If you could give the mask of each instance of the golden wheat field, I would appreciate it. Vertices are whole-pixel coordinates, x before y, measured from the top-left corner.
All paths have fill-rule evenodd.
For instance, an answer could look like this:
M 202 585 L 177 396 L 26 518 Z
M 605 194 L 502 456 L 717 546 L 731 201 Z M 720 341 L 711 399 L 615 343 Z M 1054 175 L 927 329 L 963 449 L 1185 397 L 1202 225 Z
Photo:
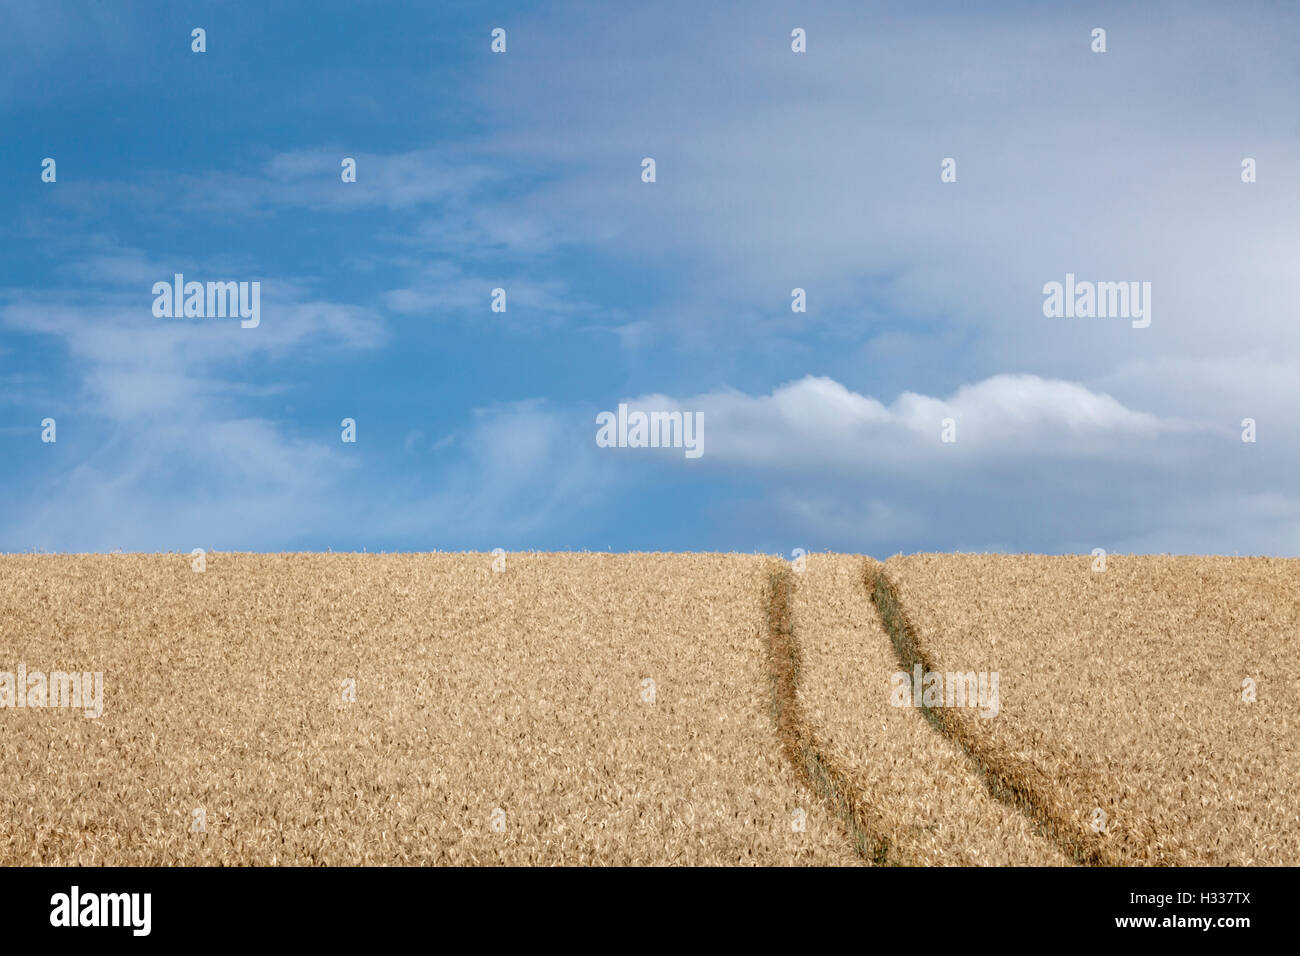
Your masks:
M 4 657 L 28 666 L 105 672 L 102 717 L 54 711 L 1 711 L 0 862 L 126 864 L 553 864 L 855 863 L 839 829 L 800 788 L 777 748 L 755 629 L 763 560 L 749 556 L 510 555 L 503 573 L 493 573 L 493 555 L 214 555 L 197 574 L 186 556 L 11 557 L 0 560 Z M 355 703 L 342 700 L 343 681 L 355 680 Z M 192 832 L 197 809 L 205 812 L 204 832 Z M 807 815 L 801 832 L 790 825 L 798 808 Z
M 934 730 L 914 709 L 890 706 L 889 679 L 901 666 L 864 585 L 864 558 L 816 553 L 808 556 L 804 572 L 794 576 L 794 627 L 804 657 L 798 686 L 805 712 L 830 762 L 842 769 L 868 811 L 861 826 L 875 838 L 886 861 L 906 865 L 1065 865 L 1069 861 L 1056 845 L 1037 832 L 1026 815 L 994 798 L 981 782 L 978 771 L 958 746 Z
M 1010 865 L 1297 862 L 1296 738 L 1298 562 L 1114 557 L 1105 574 L 1089 573 L 1089 558 L 918 556 L 880 563 L 858 556 L 812 555 L 799 565 L 763 556 L 688 554 L 210 554 L 197 573 L 188 554 L 0 557 L 0 864 L 143 865 L 493 864 Z M 994 717 L 973 708 L 898 706 L 896 676 L 912 666 L 1001 673 Z M 55 672 L 86 674 L 86 700 L 69 703 Z M 1243 679 L 1256 681 L 1256 701 L 1242 701 Z M 103 674 L 92 708 L 90 674 Z
M 1001 711 L 996 719 L 982 720 L 969 709 L 947 711 L 978 753 L 1012 782 L 1026 784 L 1039 813 L 1058 828 L 1064 840 L 1105 863 L 1176 865 L 1297 865 L 1300 859 L 1300 672 L 1300 560 L 1112 555 L 1098 571 L 1091 557 L 944 555 L 894 557 L 885 565 L 923 653 L 937 671 L 1001 671 Z

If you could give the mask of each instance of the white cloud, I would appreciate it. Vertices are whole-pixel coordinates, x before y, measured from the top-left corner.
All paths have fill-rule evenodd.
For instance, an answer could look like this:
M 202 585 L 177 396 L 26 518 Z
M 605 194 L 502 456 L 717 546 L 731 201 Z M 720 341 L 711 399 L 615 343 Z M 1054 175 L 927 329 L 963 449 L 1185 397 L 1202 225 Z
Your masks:
M 11 294 L 9 303 L 0 305 L 0 325 L 15 331 L 52 337 L 66 349 L 78 372 L 86 410 L 121 421 L 163 413 L 172 418 L 198 418 L 211 411 L 214 398 L 248 392 L 239 366 L 253 359 L 281 360 L 332 349 L 371 349 L 383 344 L 388 333 L 375 312 L 367 308 L 321 301 L 286 301 L 278 297 L 273 283 L 264 287 L 261 324 L 256 328 L 242 329 L 237 319 L 157 319 L 151 314 L 152 296 L 144 285 L 135 294 L 101 293 L 90 306 L 79 297 L 24 293 Z M 254 387 L 263 392 L 275 384 L 260 382 Z
M 555 279 L 536 280 L 520 276 L 486 278 L 470 275 L 452 262 L 437 261 L 414 269 L 413 285 L 384 293 L 384 305 L 395 313 L 420 315 L 435 318 L 469 315 L 502 323 L 517 319 L 534 322 L 539 318 L 550 320 L 592 313 L 593 306 L 571 291 L 563 280 Z M 492 290 L 502 287 L 506 294 L 506 313 L 491 312 Z
M 1296 550 L 1300 503 L 1284 476 L 1300 465 L 1300 449 L 1280 438 L 1264 444 L 1242 443 L 1236 421 L 1190 419 L 1135 409 L 1080 383 L 1005 373 L 958 388 L 944 397 L 905 392 L 888 403 L 855 392 L 830 378 L 809 376 L 755 396 L 730 389 L 681 398 L 653 394 L 627 400 L 630 407 L 703 412 L 706 453 L 697 464 L 624 450 L 612 458 L 625 474 L 677 473 L 694 466 L 721 487 L 751 489 L 745 496 L 728 495 L 714 504 L 709 517 L 723 527 L 745 526 L 751 538 L 879 554 L 920 550 L 1126 550 L 1145 545 L 1165 550 L 1290 553 Z M 957 442 L 943 443 L 941 422 L 955 419 Z
M 372 349 L 385 342 L 388 332 L 372 310 L 337 303 L 283 298 L 268 285 L 259 327 L 243 330 L 237 320 L 155 319 L 149 283 L 132 292 L 101 289 L 74 296 L 10 290 L 0 308 L 0 328 L 50 339 L 65 351 L 76 392 L 58 396 L 59 440 L 29 462 L 46 476 L 0 528 L 4 541 L 19 550 L 34 546 L 96 550 L 119 546 L 131 549 L 247 548 L 255 536 L 286 541 L 312 534 L 334 518 L 353 462 L 335 444 L 294 435 L 280 423 L 244 411 L 249 400 L 285 393 L 291 385 L 249 375 L 246 364 L 257 361 L 268 367 L 340 350 Z M 138 263 L 129 257 L 119 262 L 92 262 L 87 271 L 118 287 L 138 278 Z M 59 375 L 57 363 L 49 363 L 49 375 Z
M 1090 22 L 1059 6 L 990 13 L 887 3 L 866 19 L 844 4 L 808 16 L 809 53 L 789 53 L 787 14 L 762 5 L 685 8 L 662 4 L 636 13 L 581 9 L 583 43 L 571 43 L 572 23 L 538 15 L 526 28 L 566 54 L 562 72 L 541 57 L 485 77 L 485 107 L 511 119 L 487 145 L 502 157 L 530 160 L 553 172 L 533 191 L 563 235 L 577 235 L 588 222 L 616 229 L 599 241 L 602 253 L 672 277 L 654 320 L 658 333 L 706 351 L 798 330 L 866 337 L 879 330 L 924 326 L 961 332 L 961 349 L 935 353 L 928 334 L 911 351 L 937 369 L 973 378 L 1010 365 L 1060 379 L 1094 379 L 1123 363 L 1173 355 L 1216 357 L 1260 349 L 1300 360 L 1300 324 L 1292 322 L 1300 180 L 1285 171 L 1300 146 L 1295 125 L 1278 120 L 1293 115 L 1295 13 L 1272 7 L 1243 18 L 1209 5 L 1116 6 L 1107 12 L 1111 53 L 1088 52 Z M 1089 279 L 1153 282 L 1152 327 L 1135 331 L 1125 322 L 1047 320 L 1042 314 L 1042 285 L 1070 272 Z M 1249 154 L 1272 172 L 1249 187 L 1239 181 L 1240 160 Z M 659 182 L 645 187 L 634 175 L 643 154 L 658 158 Z M 789 314 L 789 288 L 808 288 L 810 317 Z M 939 183 L 939 162 L 950 155 L 958 160 L 958 183 Z M 762 337 L 754 336 L 755 314 L 765 317 Z
M 833 470 L 876 473 L 889 469 L 898 475 L 958 460 L 967 468 L 984 461 L 1121 458 L 1142 450 L 1155 459 L 1161 454 L 1153 440 L 1207 429 L 1174 419 L 1165 419 L 1127 408 L 1109 395 L 1093 392 L 1079 384 L 1027 375 L 1002 374 L 959 389 L 945 399 L 905 391 L 889 405 L 856 393 L 830 378 L 809 376 L 777 388 L 769 395 L 750 396 L 731 390 L 680 399 L 651 395 L 632 400 L 637 407 L 703 411 L 707 436 L 706 457 L 711 462 L 820 474 Z M 944 419 L 954 419 L 956 443 L 941 441 Z

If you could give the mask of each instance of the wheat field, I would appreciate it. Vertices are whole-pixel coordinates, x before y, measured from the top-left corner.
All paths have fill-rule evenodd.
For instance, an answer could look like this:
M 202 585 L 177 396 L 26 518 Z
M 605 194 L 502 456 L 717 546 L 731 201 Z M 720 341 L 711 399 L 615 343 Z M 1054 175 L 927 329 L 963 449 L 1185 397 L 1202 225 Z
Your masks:
M 188 555 L 2 558 L 4 671 L 17 666 L 104 671 L 104 714 L 1 710 L 0 860 L 6 863 L 115 864 L 626 864 L 853 863 L 841 832 L 799 788 L 777 747 L 754 630 L 762 559 L 736 556 L 510 555 L 503 573 L 493 573 L 493 555 L 209 555 L 204 573 L 193 572 Z M 355 702 L 343 701 L 341 685 L 355 681 Z M 205 812 L 204 832 L 192 832 L 197 808 Z M 807 814 L 801 833 L 790 822 L 798 808 Z
M 1036 832 L 1029 818 L 991 795 L 961 748 L 935 730 L 912 709 L 890 706 L 889 679 L 901 666 L 864 585 L 864 559 L 852 556 L 817 554 L 808 556 L 804 572 L 794 575 L 794 627 L 804 653 L 799 689 L 811 724 L 817 728 L 829 760 L 844 770 L 871 813 L 866 824 L 885 845 L 884 860 L 902 865 L 1064 865 L 1070 861 L 1055 844 Z
M 998 556 L 941 554 L 891 558 L 886 567 L 924 655 L 936 670 L 1000 670 L 1002 707 L 998 718 L 984 721 L 967 710 L 950 711 L 958 733 L 992 763 L 1023 783 L 1067 840 L 1094 852 L 1099 863 L 1170 865 L 1295 865 L 1300 863 L 1300 803 L 1294 793 L 1300 762 L 1300 561 L 1285 559 L 1111 555 L 1102 566 L 1091 557 Z
M 0 555 L 0 864 L 13 865 L 1020 865 L 1298 862 L 1295 739 L 1298 679 L 1294 630 L 1300 592 L 1297 562 L 1116 557 L 1104 575 L 1089 572 L 1089 559 L 921 555 L 879 563 L 856 555 L 811 555 L 798 564 L 747 554 L 208 554 L 199 573 L 188 555 Z M 991 718 L 973 709 L 897 705 L 897 673 L 910 673 L 911 655 L 931 668 L 1001 672 L 1000 706 Z M 85 700 L 57 707 L 56 673 L 85 675 Z M 1254 702 L 1242 700 L 1244 678 L 1256 681 Z M 90 674 L 103 675 L 93 707 Z

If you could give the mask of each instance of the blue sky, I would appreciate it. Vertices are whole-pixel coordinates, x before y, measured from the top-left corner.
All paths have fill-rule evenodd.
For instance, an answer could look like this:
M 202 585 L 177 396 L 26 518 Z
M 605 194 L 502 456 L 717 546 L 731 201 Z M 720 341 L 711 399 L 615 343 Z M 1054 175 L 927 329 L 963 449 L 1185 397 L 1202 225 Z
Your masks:
M 0 550 L 605 550 L 1086 551 L 1297 553 L 1300 327 L 1300 10 L 1294 4 L 1006 4 L 975 12 L 963 4 L 104 4 L 1 2 L 0 463 Z M 691 461 L 678 450 L 596 447 L 596 415 L 620 404 L 704 415 L 704 455 Z M 154 317 L 151 286 L 179 272 L 194 280 L 261 282 L 261 324 Z M 1151 282 L 1151 322 L 1044 316 L 1042 287 L 1070 273 L 1089 280 Z M 357 183 L 340 181 L 341 158 L 357 159 Z M 957 182 L 939 181 L 943 158 L 957 159 Z M 505 54 L 489 50 L 494 27 L 508 31 Z M 41 182 L 42 158 L 57 160 L 57 182 Z M 341 419 L 356 419 L 357 442 L 341 442 Z M 192 28 L 206 29 L 207 52 L 191 52 Z M 807 313 L 790 311 L 794 287 L 806 289 Z M 807 53 L 791 51 L 793 28 L 807 30 Z M 43 418 L 57 420 L 57 442 L 41 442 Z M 507 312 L 489 309 L 495 287 L 507 289 Z M 1090 50 L 1093 28 L 1106 29 L 1107 52 Z M 640 180 L 645 156 L 656 158 L 656 182 Z M 1245 417 L 1256 420 L 1257 442 L 1240 440 Z M 1245 157 L 1256 160 L 1257 182 L 1241 182 Z M 940 441 L 943 418 L 955 420 L 957 441 Z

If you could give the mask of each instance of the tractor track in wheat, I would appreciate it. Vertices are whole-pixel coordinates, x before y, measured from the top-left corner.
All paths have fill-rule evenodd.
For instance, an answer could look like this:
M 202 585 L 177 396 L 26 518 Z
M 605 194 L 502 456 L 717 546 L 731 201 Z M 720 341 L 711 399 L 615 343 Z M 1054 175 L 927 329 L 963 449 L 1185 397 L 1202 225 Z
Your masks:
M 976 718 L 958 709 L 920 705 L 920 709 L 937 730 L 961 748 L 972 761 L 988 791 L 999 800 L 1023 812 L 1045 836 L 1076 862 L 1091 866 L 1130 865 L 1148 854 L 1145 847 L 1130 847 L 1131 852 L 1108 841 L 1104 833 L 1091 828 L 1084 820 L 1069 816 L 1052 796 L 1056 789 L 1043 770 L 1032 761 L 990 745 L 972 730 L 969 721 Z M 928 646 L 918 636 L 884 567 L 867 565 L 863 580 L 905 672 L 919 664 L 925 673 L 943 670 Z M 1093 790 L 1104 790 L 1102 781 L 1091 781 Z

